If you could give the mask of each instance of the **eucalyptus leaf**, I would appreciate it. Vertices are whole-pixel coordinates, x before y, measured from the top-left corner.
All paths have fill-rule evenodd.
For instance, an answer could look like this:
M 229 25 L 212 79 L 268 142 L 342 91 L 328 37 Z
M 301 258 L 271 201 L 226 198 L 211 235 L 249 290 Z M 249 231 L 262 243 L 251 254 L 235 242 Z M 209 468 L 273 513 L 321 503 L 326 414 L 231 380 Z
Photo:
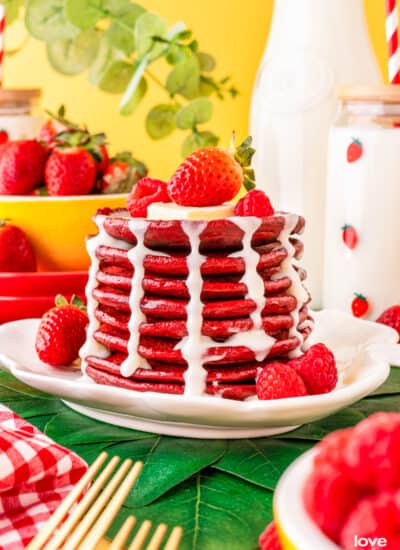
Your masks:
M 152 108 L 146 118 L 146 129 L 150 137 L 155 140 L 161 139 L 171 134 L 175 128 L 175 117 L 178 107 L 172 104 L 159 104 Z
M 200 72 L 199 63 L 197 57 L 192 54 L 190 57 L 175 65 L 169 74 L 166 81 L 166 86 L 168 91 L 172 97 L 179 94 L 188 99 L 195 97 L 199 90 Z
M 254 439 L 234 440 L 229 442 L 227 451 L 221 459 L 212 466 L 215 468 L 242 478 L 249 482 L 253 483 L 272 490 L 275 489 L 277 482 L 287 467 L 304 452 L 308 450 L 312 447 L 311 443 L 298 442 L 278 440 L 264 439 Z
M 20 7 L 23 5 L 23 0 L 2 0 L 4 1 L 0 1 L 0 5 L 4 5 L 5 6 L 6 16 L 7 17 L 6 21 L 7 25 L 11 25 L 14 21 L 18 19 Z
M 102 76 L 108 67 L 114 59 L 114 54 L 113 50 L 111 46 L 107 40 L 101 40 L 96 57 L 93 61 L 89 69 L 88 78 L 90 83 L 97 86 L 100 80 Z
M 144 13 L 137 19 L 135 27 L 135 44 L 138 57 L 142 57 L 146 54 L 149 54 L 151 60 L 156 59 L 162 52 L 166 48 L 165 44 L 154 42 L 154 37 L 162 37 L 166 38 L 167 30 L 167 25 L 166 21 L 156 14 L 147 12 Z
M 114 17 L 118 17 L 124 14 L 129 8 L 132 5 L 140 7 L 136 4 L 131 4 L 130 0 L 102 0 L 102 9 L 110 15 Z
M 63 39 L 52 41 L 47 43 L 47 52 L 50 63 L 54 69 L 63 74 L 68 75 L 73 75 L 81 73 L 88 68 L 95 59 L 98 52 L 101 39 L 101 32 L 92 29 L 81 32 L 78 36 L 72 39 Z
M 146 10 L 137 4 L 128 4 L 123 11 L 122 8 L 120 15 L 113 17 L 109 26 L 106 32 L 106 38 L 113 47 L 122 51 L 127 55 L 129 55 L 134 51 L 135 47 L 134 29 L 137 20 Z
M 199 124 L 207 122 L 212 118 L 213 106 L 210 100 L 204 97 L 202 98 L 197 98 L 181 108 L 177 113 L 175 118 L 176 126 L 181 129 L 193 129 Z
M 166 59 L 167 63 L 171 65 L 175 65 L 181 62 L 188 57 L 187 56 L 185 49 L 175 44 L 171 44 L 168 48 L 167 52 L 166 53 Z
M 195 151 L 199 149 L 204 147 L 215 146 L 219 144 L 219 138 L 213 133 L 209 131 L 203 131 L 201 132 L 196 132 L 191 134 L 186 137 L 182 145 L 182 156 L 185 158 Z
M 183 538 L 179 548 L 185 550 L 253 550 L 257 547 L 259 535 L 272 518 L 272 492 L 248 483 L 238 478 L 215 471 L 205 470 L 169 492 L 163 497 L 148 506 L 138 508 L 124 506 L 109 532 L 113 536 L 129 514 L 135 515 L 139 523 L 145 519 L 151 519 L 156 526 L 161 520 L 170 526 L 179 525 L 183 526 Z
M 120 110 L 121 115 L 128 115 L 132 114 L 139 104 L 147 92 L 148 86 L 146 79 L 142 77 L 140 80 L 138 85 L 128 101 Z
M 102 7 L 102 0 L 65 0 L 65 17 L 74 26 L 82 30 L 92 29 L 104 14 Z
M 25 12 L 25 23 L 28 30 L 31 35 L 38 39 L 48 41 L 71 38 L 79 34 L 79 29 L 66 20 L 64 13 L 64 0 L 27 0 Z
M 79 414 L 73 411 L 67 409 L 62 413 L 57 415 L 46 427 L 46 434 L 64 446 L 77 445 L 84 443 L 117 442 L 127 440 L 131 440 L 140 439 L 154 436 L 144 432 L 140 432 L 102 423 Z
M 134 73 L 134 68 L 132 64 L 122 60 L 117 60 L 112 62 L 106 67 L 99 80 L 98 85 L 100 89 L 106 92 L 114 94 L 120 94 L 125 91 Z
M 197 56 L 199 60 L 200 68 L 201 71 L 206 72 L 210 72 L 214 70 L 216 66 L 216 62 L 214 57 L 211 55 L 207 53 L 203 52 L 199 52 L 198 51 Z

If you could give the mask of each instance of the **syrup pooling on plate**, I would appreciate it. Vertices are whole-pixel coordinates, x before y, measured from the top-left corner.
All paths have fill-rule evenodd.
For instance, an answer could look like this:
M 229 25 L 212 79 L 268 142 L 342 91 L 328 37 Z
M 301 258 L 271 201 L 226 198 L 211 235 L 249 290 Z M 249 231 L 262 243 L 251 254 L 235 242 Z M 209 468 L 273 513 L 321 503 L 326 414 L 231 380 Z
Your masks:
M 100 266 L 100 262 L 96 253 L 98 246 L 103 245 L 128 250 L 130 247 L 129 243 L 111 236 L 104 227 L 104 223 L 107 216 L 103 215 L 97 215 L 94 220 L 97 226 L 99 231 L 97 235 L 92 237 L 87 240 L 87 249 L 91 262 L 87 286 L 85 291 L 87 299 L 87 312 L 89 320 L 86 342 L 80 351 L 80 356 L 82 360 L 82 369 L 85 370 L 86 363 L 85 358 L 90 355 L 96 355 L 100 357 L 108 357 L 110 353 L 106 346 L 96 341 L 94 334 L 98 329 L 100 324 L 96 317 L 96 311 L 98 303 L 93 294 L 94 289 L 98 286 L 97 275 Z

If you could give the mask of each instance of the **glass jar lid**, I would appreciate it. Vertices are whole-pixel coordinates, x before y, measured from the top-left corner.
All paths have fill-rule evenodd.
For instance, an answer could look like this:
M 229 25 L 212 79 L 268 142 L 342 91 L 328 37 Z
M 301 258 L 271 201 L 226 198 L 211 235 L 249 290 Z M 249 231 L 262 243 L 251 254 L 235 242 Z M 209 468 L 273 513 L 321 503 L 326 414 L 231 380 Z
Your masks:
M 393 85 L 378 84 L 374 85 L 361 85 L 339 86 L 336 91 L 337 97 L 342 101 L 354 103 L 358 102 L 369 103 L 400 104 L 400 85 Z
M 42 90 L 37 88 L 27 89 L 22 88 L 12 89 L 0 89 L 0 108 L 14 107 L 27 106 L 37 103 L 42 94 Z

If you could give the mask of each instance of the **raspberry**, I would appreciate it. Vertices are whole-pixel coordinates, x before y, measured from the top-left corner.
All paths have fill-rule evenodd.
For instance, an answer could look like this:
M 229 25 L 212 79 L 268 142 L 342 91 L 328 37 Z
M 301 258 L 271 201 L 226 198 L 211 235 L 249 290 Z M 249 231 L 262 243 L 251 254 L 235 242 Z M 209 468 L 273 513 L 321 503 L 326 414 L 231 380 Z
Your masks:
M 163 202 L 165 203 L 170 201 L 167 190 L 167 184 L 163 181 L 145 177 L 138 181 L 127 198 L 127 209 L 132 217 L 147 217 L 147 209 L 150 204 L 157 202 Z
M 335 467 L 329 464 L 324 464 L 313 469 L 304 486 L 303 493 L 303 497 L 306 510 L 324 533 L 335 542 L 339 541 L 341 530 L 350 512 L 359 500 L 364 494 L 361 489 L 351 482 L 339 467 Z
M 234 212 L 235 216 L 248 216 L 265 217 L 274 215 L 274 210 L 267 195 L 261 190 L 254 189 L 250 191 L 243 197 L 239 200 L 235 207 Z
M 282 550 L 282 546 L 277 531 L 275 522 L 271 522 L 262 533 L 259 538 L 259 545 L 262 550 Z
M 377 539 L 385 539 L 386 543 L 384 547 L 388 550 L 399 550 L 400 546 L 400 491 L 387 491 L 361 499 L 349 515 L 342 529 L 340 538 L 341 546 L 344 550 L 353 550 L 362 545 L 356 543 L 356 536 L 360 542 L 360 538 L 369 539 L 370 543 L 362 547 L 372 550 L 382 546 L 377 546 Z
M 399 344 L 400 342 L 400 305 L 394 305 L 383 312 L 376 320 L 376 322 L 386 325 L 396 330 L 399 335 Z
M 317 453 L 314 459 L 314 463 L 315 467 L 322 465 L 328 464 L 339 467 L 343 467 L 344 463 L 343 453 L 345 448 L 353 433 L 353 428 L 338 430 L 329 434 L 321 441 L 317 444 L 316 449 Z
M 377 413 L 362 421 L 353 429 L 353 433 L 344 450 L 344 457 L 346 464 L 346 471 L 348 476 L 361 487 L 376 490 L 382 490 L 400 487 L 400 413 L 384 413 Z
M 258 398 L 262 400 L 268 400 L 302 396 L 308 395 L 303 381 L 292 368 L 285 364 L 281 363 L 272 363 L 262 369 L 262 370 L 257 379 L 256 388 Z
M 304 382 L 308 393 L 312 395 L 327 393 L 333 390 L 337 383 L 338 378 L 335 359 L 331 351 L 322 343 L 311 346 L 307 352 L 300 357 L 290 361 L 289 365 L 300 375 Z

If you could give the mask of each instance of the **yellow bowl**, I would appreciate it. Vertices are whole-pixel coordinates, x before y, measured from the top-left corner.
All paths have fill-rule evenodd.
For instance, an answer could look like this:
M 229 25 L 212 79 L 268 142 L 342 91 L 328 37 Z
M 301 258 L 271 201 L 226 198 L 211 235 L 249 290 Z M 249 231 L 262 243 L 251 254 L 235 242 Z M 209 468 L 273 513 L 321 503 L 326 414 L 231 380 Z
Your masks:
M 85 245 L 85 237 L 97 231 L 92 219 L 98 209 L 107 207 L 114 208 L 125 208 L 126 195 L 118 195 L 99 195 L 56 197 L 11 196 L 0 196 L 0 219 L 8 219 L 13 224 L 17 225 L 26 232 L 35 249 L 38 261 L 38 267 L 40 271 L 67 271 L 86 270 L 90 264 Z

